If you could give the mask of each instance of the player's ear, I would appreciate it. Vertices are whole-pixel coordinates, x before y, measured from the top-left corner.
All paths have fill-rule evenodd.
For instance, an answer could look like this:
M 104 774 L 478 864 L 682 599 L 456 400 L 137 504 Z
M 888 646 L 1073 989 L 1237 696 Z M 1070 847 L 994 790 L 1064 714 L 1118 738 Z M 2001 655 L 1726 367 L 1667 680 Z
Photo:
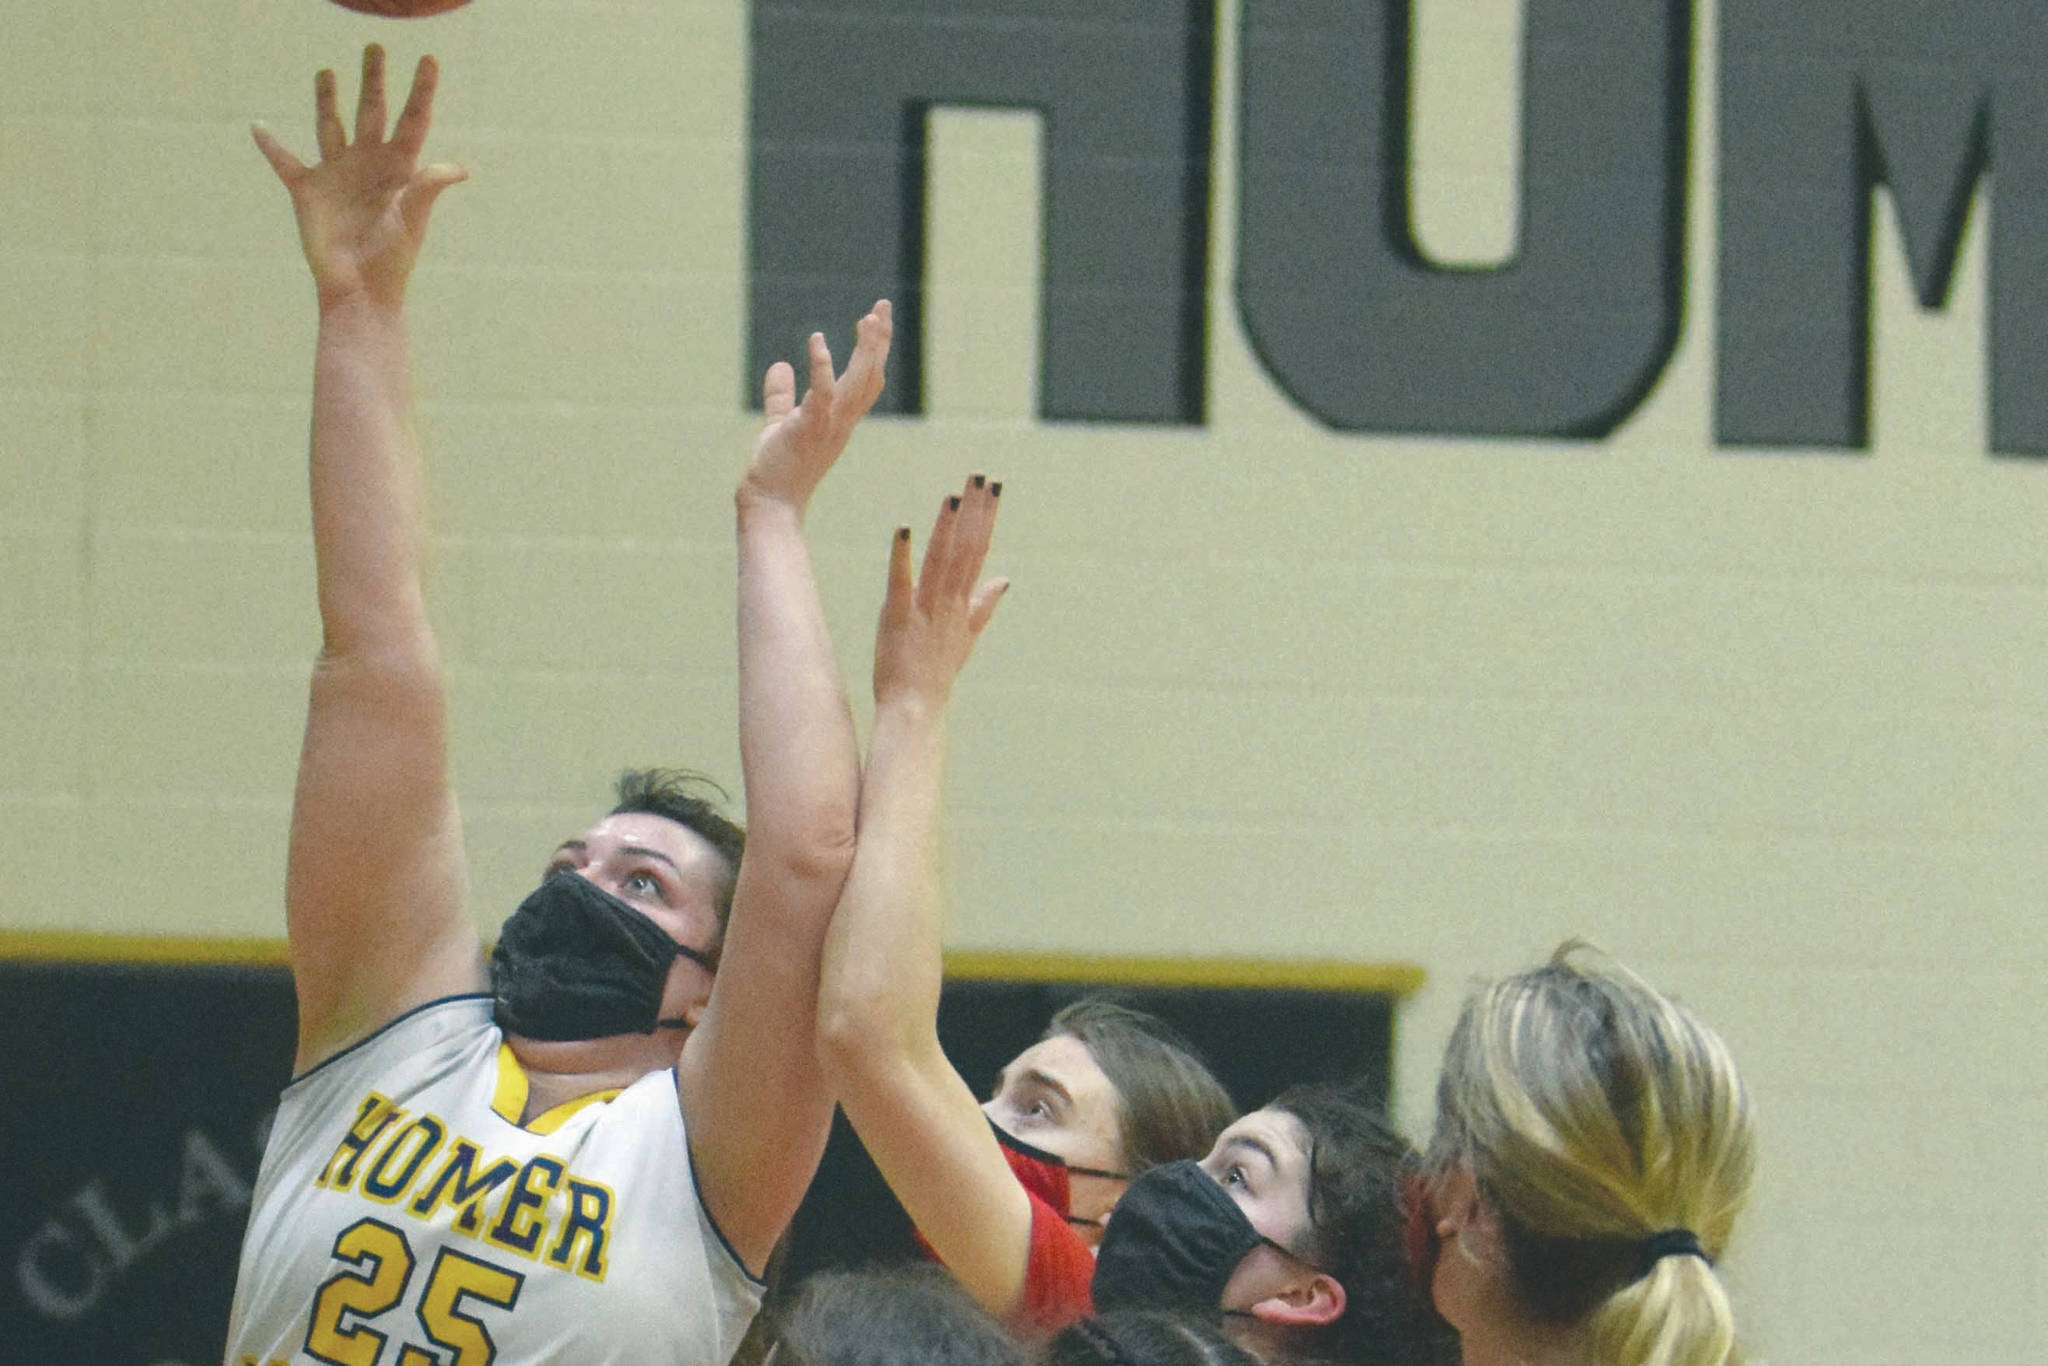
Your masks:
M 1477 1183 L 1468 1163 L 1460 1161 L 1430 1186 L 1428 1193 L 1429 1207 L 1437 1239 L 1444 1240 L 1455 1238 L 1467 1225 L 1478 1221 L 1480 1201 Z
M 1335 1322 L 1344 1312 L 1347 1302 L 1345 1288 L 1332 1276 L 1319 1272 L 1311 1277 L 1282 1292 L 1255 1303 L 1248 1311 L 1252 1316 L 1266 1322 L 1291 1327 L 1320 1327 Z

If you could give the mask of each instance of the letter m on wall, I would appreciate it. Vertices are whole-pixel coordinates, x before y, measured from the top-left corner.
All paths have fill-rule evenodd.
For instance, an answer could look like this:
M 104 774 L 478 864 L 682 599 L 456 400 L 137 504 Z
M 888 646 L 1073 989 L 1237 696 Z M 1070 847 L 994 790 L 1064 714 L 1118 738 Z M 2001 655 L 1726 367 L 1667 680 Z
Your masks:
M 773 360 L 803 361 L 803 339 L 813 330 L 844 329 L 878 297 L 896 303 L 896 342 L 879 411 L 913 413 L 922 410 L 921 352 L 927 115 L 941 105 L 1026 108 L 1042 115 L 1045 150 L 1041 416 L 1056 419 L 1198 424 L 1202 417 L 1213 27 L 1212 6 L 1183 0 L 762 0 L 753 6 L 749 216 L 750 316 L 748 395 Z
M 1721 169 L 1717 438 L 1730 445 L 1861 447 L 1868 440 L 1872 188 L 1883 183 L 1891 193 L 1918 302 L 1929 310 L 1945 304 L 1971 196 L 1987 170 L 1992 184 L 1988 272 L 1990 441 L 1996 453 L 2048 456 L 2048 186 L 2042 174 L 2048 138 L 2048 7 L 2035 0 L 1976 0 L 1948 5 L 1902 0 L 1726 0 L 1721 5 Z

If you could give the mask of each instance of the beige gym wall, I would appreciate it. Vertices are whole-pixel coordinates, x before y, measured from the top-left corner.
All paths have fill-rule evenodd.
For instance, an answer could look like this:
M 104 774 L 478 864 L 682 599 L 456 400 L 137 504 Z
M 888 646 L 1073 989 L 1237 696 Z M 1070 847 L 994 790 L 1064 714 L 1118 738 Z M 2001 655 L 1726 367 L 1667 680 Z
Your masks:
M 1027 115 L 947 113 L 935 126 L 928 416 L 870 423 L 818 499 L 812 538 L 847 677 L 859 695 L 888 536 L 972 468 L 1006 480 L 995 567 L 1016 581 L 961 690 L 951 798 L 951 942 L 958 948 L 1413 961 L 1429 974 L 1399 1022 L 1399 1110 L 1422 1133 L 1438 1050 L 1469 982 L 1528 964 L 1569 933 L 1592 937 L 1701 1010 L 1729 1036 L 1762 1109 L 1763 1183 L 1728 1269 L 1757 1359 L 1770 1363 L 2020 1363 L 2048 1332 L 2048 1176 L 2040 1159 L 2048 869 L 2048 468 L 1984 454 L 1982 202 L 1947 311 L 1919 313 L 1883 206 L 1875 260 L 1873 449 L 1866 458 L 1713 449 L 1714 5 L 1698 8 L 1685 334 L 1648 403 L 1610 440 L 1589 444 L 1360 438 L 1325 431 L 1288 403 L 1249 352 L 1233 306 L 1235 10 L 1221 3 L 1208 425 L 1175 431 L 1035 423 L 1036 131 Z M 316 628 L 302 482 L 313 306 L 285 198 L 246 135 L 258 117 L 311 153 L 311 72 L 383 40 L 400 70 L 431 48 L 447 72 L 431 153 L 473 173 L 442 202 L 412 296 L 436 535 L 433 607 L 449 662 L 478 927 L 489 932 L 627 763 L 690 762 L 736 786 L 729 493 L 755 421 L 741 408 L 747 12 L 740 0 L 490 0 L 415 24 L 368 20 L 315 0 L 0 0 L 0 814 L 0 931 L 275 937 L 291 779 Z M 1495 260 L 1512 247 L 1518 7 L 1510 0 L 1418 0 L 1417 225 L 1440 258 Z

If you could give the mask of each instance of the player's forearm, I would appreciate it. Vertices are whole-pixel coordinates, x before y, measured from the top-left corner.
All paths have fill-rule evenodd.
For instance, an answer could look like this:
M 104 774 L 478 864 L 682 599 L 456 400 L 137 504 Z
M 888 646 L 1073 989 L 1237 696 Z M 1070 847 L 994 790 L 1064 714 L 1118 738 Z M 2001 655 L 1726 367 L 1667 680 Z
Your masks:
M 967 1292 L 993 1314 L 1009 1314 L 1021 1294 L 1029 1245 L 1031 1206 L 1009 1169 L 969 1088 L 943 1053 L 936 1032 L 943 969 L 939 863 L 947 724 L 943 702 L 903 697 L 879 703 L 862 790 L 860 841 L 852 872 L 828 932 L 819 997 L 819 1058 L 848 1119 L 914 1224 Z
M 944 707 L 905 700 L 878 705 L 861 799 L 860 838 L 852 870 L 828 931 L 822 962 L 819 1013 L 820 1057 L 840 1089 L 862 1085 L 862 1077 L 899 1066 L 906 1054 L 936 1053 L 936 1020 L 943 975 L 939 847 L 946 739 Z
M 422 477 L 417 438 L 412 423 L 407 331 L 402 309 L 356 300 L 322 304 L 315 360 L 310 470 L 312 515 L 325 654 L 331 657 L 431 654 L 423 596 L 424 527 Z
M 795 509 L 772 499 L 756 503 L 743 493 L 739 513 L 739 591 L 740 729 L 748 834 L 716 985 L 704 1019 L 687 1043 L 678 1076 L 690 1128 L 694 1170 L 708 1207 L 743 1263 L 757 1268 L 783 1233 L 816 1169 L 829 1125 L 832 1101 L 813 1048 L 819 950 L 852 857 L 858 769 L 853 733 Z
M 776 868 L 780 878 L 824 890 L 828 910 L 852 861 L 859 786 L 858 754 L 850 715 L 818 595 L 798 513 L 783 503 L 742 498 L 738 510 L 738 623 L 740 742 L 748 825 L 748 858 Z

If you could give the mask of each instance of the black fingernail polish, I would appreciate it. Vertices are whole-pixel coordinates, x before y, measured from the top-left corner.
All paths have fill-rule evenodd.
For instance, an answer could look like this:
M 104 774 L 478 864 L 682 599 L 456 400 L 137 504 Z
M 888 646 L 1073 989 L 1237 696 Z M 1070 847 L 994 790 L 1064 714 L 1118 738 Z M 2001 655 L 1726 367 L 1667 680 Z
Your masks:
M 953 495 L 948 497 L 948 506 L 949 510 L 957 511 L 961 504 L 961 498 L 957 495 Z
M 897 529 L 896 538 L 900 541 L 908 541 L 912 530 L 907 526 L 902 526 Z
M 985 475 L 979 474 L 972 475 L 972 485 L 977 489 L 983 488 L 987 482 Z
M 989 489 L 992 497 L 999 497 L 1002 490 L 1002 484 L 999 480 L 990 484 Z

